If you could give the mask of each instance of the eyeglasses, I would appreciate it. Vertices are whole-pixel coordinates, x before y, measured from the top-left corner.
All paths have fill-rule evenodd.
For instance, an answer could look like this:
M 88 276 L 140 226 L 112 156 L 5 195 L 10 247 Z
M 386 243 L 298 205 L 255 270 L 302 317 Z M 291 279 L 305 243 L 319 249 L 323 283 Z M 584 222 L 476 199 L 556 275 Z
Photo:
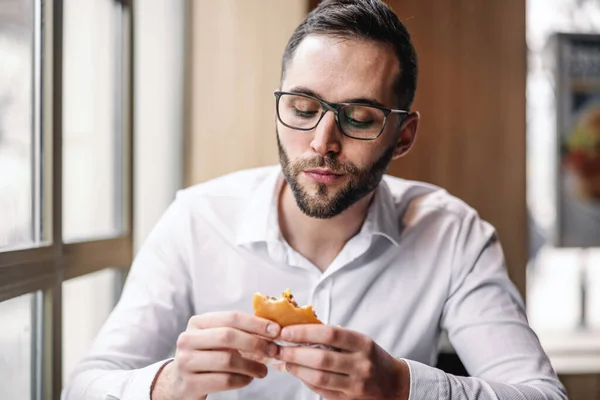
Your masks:
M 392 109 L 371 105 L 356 103 L 335 103 L 327 102 L 309 95 L 277 91 L 275 91 L 277 116 L 280 122 L 287 127 L 295 130 L 308 131 L 314 129 L 319 123 L 327 111 L 333 111 L 338 128 L 344 135 L 354 139 L 363 140 L 373 140 L 378 138 L 384 130 L 388 115 L 393 114 L 409 115 L 409 111 Z

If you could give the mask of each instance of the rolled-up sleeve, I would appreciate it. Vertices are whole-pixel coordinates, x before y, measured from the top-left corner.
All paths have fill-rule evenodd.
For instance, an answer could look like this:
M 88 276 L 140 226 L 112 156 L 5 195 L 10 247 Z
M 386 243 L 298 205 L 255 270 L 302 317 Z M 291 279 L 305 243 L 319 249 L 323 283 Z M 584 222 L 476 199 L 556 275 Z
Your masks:
M 161 218 L 138 253 L 132 266 L 119 302 L 100 331 L 89 354 L 75 367 L 62 394 L 62 400 L 103 400 L 112 398 L 122 400 L 148 400 L 150 396 L 150 386 L 160 367 L 171 357 L 178 336 L 185 328 L 192 311 L 189 274 L 185 250 L 188 237 L 185 233 L 189 222 L 185 208 L 180 200 L 175 200 Z
M 449 294 L 444 306 L 441 327 L 448 332 L 449 339 L 471 377 L 459 377 L 447 374 L 440 370 L 417 362 L 408 360 L 411 377 L 410 400 L 440 399 L 465 400 L 552 400 L 567 399 L 566 394 L 536 336 L 528 324 L 522 299 L 508 276 L 502 249 L 494 229 L 473 212 L 462 220 L 454 255 L 452 277 Z

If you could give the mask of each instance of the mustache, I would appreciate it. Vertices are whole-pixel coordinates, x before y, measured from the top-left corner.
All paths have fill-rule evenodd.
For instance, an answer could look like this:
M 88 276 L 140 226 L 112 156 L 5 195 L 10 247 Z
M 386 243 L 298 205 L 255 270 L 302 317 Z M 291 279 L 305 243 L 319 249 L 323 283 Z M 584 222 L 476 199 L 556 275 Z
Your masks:
M 312 168 L 327 168 L 338 174 L 343 174 L 356 175 L 360 173 L 360 168 L 350 163 L 341 163 L 334 158 L 319 155 L 314 157 L 301 159 L 294 162 L 292 166 L 293 173 L 296 175 L 304 170 Z

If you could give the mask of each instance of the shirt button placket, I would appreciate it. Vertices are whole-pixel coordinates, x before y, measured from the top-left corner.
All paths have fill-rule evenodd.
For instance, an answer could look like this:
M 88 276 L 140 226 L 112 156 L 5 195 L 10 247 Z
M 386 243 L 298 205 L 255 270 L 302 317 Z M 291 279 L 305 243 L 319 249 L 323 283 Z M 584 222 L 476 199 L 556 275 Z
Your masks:
M 329 277 L 323 286 L 321 293 L 321 304 L 324 314 L 325 321 L 322 321 L 328 325 L 331 321 L 331 305 L 332 295 L 331 295 L 333 283 L 333 278 Z
M 329 278 L 326 278 L 326 281 L 321 281 L 317 283 L 312 292 L 311 296 L 309 300 L 315 311 L 319 320 L 325 324 L 328 324 L 329 320 L 329 295 L 328 284 Z
M 325 280 L 318 283 L 313 290 L 310 300 L 316 312 L 319 319 L 325 324 L 329 324 L 331 311 L 331 295 L 333 283 L 333 279 L 328 276 Z M 317 394 L 312 398 L 315 400 L 326 400 Z

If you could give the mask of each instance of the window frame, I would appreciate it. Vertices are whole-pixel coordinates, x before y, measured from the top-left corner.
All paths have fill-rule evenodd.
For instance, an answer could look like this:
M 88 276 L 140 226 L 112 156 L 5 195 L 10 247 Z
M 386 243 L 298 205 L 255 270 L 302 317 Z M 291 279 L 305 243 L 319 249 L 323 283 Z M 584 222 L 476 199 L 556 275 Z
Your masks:
M 34 81 L 39 80 L 33 101 L 35 120 L 33 127 L 34 141 L 34 182 L 35 186 L 33 204 L 34 226 L 39 228 L 40 222 L 44 230 L 44 237 L 52 237 L 51 243 L 43 246 L 16 250 L 0 251 L 0 302 L 25 294 L 39 292 L 32 317 L 34 323 L 32 347 L 42 353 L 32 356 L 32 383 L 31 394 L 34 399 L 59 399 L 62 388 L 62 285 L 64 281 L 108 268 L 116 268 L 124 275 L 133 261 L 134 149 L 133 87 L 134 49 L 134 11 L 133 0 L 110 0 L 122 6 L 121 25 L 122 38 L 119 48 L 122 57 L 117 57 L 122 64 L 120 82 L 122 106 L 118 113 L 123 134 L 122 146 L 118 154 L 123 167 L 123 174 L 117 177 L 118 190 L 123 202 L 123 234 L 114 237 L 71 243 L 63 243 L 63 120 L 63 0 L 35 0 L 36 14 L 34 18 Z

